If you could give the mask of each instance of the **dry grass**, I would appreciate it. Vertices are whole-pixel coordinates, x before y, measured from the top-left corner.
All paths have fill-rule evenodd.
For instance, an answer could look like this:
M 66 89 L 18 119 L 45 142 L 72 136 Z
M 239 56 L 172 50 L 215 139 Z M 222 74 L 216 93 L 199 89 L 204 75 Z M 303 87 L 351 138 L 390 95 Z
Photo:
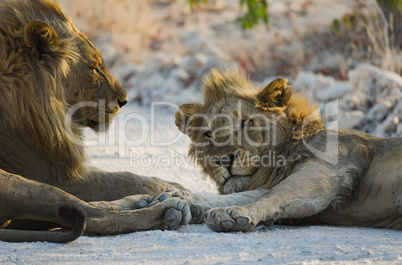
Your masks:
M 105 33 L 118 32 L 125 34 L 142 34 L 148 31 L 153 22 L 152 14 L 150 11 L 150 0 L 133 1 L 127 0 L 84 0 L 59 0 L 60 3 L 78 26 L 84 30 L 87 34 L 93 35 L 97 35 Z
M 149 48 L 154 40 L 159 38 L 158 33 L 161 29 L 163 24 L 163 18 L 158 17 L 156 13 L 151 9 L 157 5 L 156 1 L 146 0 L 135 1 L 129 0 L 59 0 L 60 3 L 72 19 L 78 28 L 85 33 L 92 39 L 100 37 L 109 37 L 112 42 L 111 44 L 123 52 L 133 55 L 134 60 L 138 60 L 143 59 L 143 55 L 147 54 Z
M 377 16 L 370 20 L 370 22 L 365 27 L 370 44 L 368 52 L 370 57 L 374 64 L 377 64 L 380 68 L 398 73 L 402 75 L 402 51 L 400 47 L 402 44 L 395 42 L 396 35 L 395 33 L 402 25 L 398 23 L 402 22 L 402 21 L 396 22 L 392 15 L 386 23 L 380 16 Z M 383 26 L 387 24 L 389 28 Z M 386 31 L 389 31 L 388 35 Z

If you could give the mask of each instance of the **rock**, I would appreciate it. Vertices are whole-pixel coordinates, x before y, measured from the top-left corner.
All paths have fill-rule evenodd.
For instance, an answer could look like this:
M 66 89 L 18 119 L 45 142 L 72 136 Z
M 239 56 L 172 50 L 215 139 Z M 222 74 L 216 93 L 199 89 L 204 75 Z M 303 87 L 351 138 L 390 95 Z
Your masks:
M 208 57 L 204 54 L 200 53 L 195 53 L 197 54 L 190 54 L 183 56 L 180 63 L 180 67 L 187 70 L 189 73 L 197 76 L 201 75 L 201 74 L 204 69 L 205 64 L 209 61 Z
M 332 77 L 326 76 L 319 74 L 315 74 L 312 72 L 301 72 L 296 77 L 293 85 L 293 89 L 296 91 L 304 91 L 308 95 L 312 97 L 316 96 L 315 95 L 315 92 L 325 88 L 336 83 L 334 78 Z
M 316 99 L 317 99 L 321 101 L 328 101 L 343 97 L 345 95 L 351 91 L 351 87 L 349 82 L 340 82 L 329 86 L 323 89 L 316 92 Z
M 166 76 L 166 75 L 170 74 L 171 71 L 177 67 L 180 59 L 179 58 L 176 54 L 172 53 L 162 52 L 158 52 L 152 56 L 147 58 L 142 61 L 142 64 L 148 68 L 156 69 L 157 71 Z
M 186 32 L 182 33 L 179 37 L 186 53 L 203 53 L 208 55 L 213 55 L 213 57 L 221 59 L 224 59 L 220 57 L 224 55 L 224 53 L 210 41 L 206 41 L 204 37 L 197 31 L 194 31 L 190 32 Z
M 180 38 L 181 39 L 185 49 L 189 52 L 192 53 L 200 52 L 205 45 L 205 41 L 201 34 L 199 32 L 193 31 L 194 32 L 186 33 L 181 35 Z
M 343 113 L 339 115 L 339 128 L 349 129 L 353 129 L 357 127 L 362 121 L 364 119 L 364 115 L 363 111 L 353 111 L 349 112 Z
M 368 93 L 371 91 L 380 89 L 380 90 L 388 88 L 402 88 L 402 77 L 395 73 L 383 70 L 373 66 L 366 64 L 361 64 L 353 70 L 349 71 L 348 75 L 351 85 L 353 89 L 362 91 Z
M 347 95 L 343 98 L 342 103 L 342 107 L 343 109 L 348 111 L 353 110 L 362 110 L 366 111 L 366 106 L 368 101 L 370 100 L 368 95 L 361 92 L 362 91 L 358 91 L 351 94 Z
M 397 130 L 400 129 L 399 123 L 402 119 L 402 77 L 395 73 L 383 70 L 367 64 L 362 64 L 352 70 L 348 73 L 353 94 L 353 96 L 345 96 L 342 106 L 346 109 L 356 109 L 361 110 L 367 113 L 365 122 L 362 129 L 365 131 L 380 137 L 398 135 Z
M 171 73 L 169 77 L 169 79 L 173 79 L 180 83 L 181 84 L 180 88 L 186 87 L 189 86 L 185 83 L 188 83 L 190 78 L 190 76 L 187 70 L 183 68 L 175 68 Z
M 399 102 L 398 102 L 393 111 L 393 114 L 401 120 L 402 120 L 402 101 L 401 101 Z
M 402 100 L 402 86 L 398 88 L 396 87 L 389 90 L 388 89 L 388 93 L 383 97 L 385 97 L 384 101 L 385 100 L 389 102 L 391 106 L 393 106 L 399 102 L 401 102 Z
M 336 73 L 340 71 L 341 67 L 345 65 L 345 60 L 342 54 L 338 53 L 334 53 L 326 51 L 325 51 L 320 54 L 316 56 L 314 56 L 309 64 L 306 68 L 309 71 L 317 72 L 320 71 L 326 73 Z
M 389 104 L 382 103 L 376 105 L 368 111 L 367 117 L 368 119 L 372 119 L 378 121 L 383 120 L 388 113 L 390 107 Z
M 396 133 L 400 138 L 402 135 L 402 123 L 401 123 L 397 125 Z
M 360 91 L 358 91 L 351 94 L 349 94 L 344 97 L 342 101 L 341 105 L 344 110 L 348 110 L 361 109 L 365 106 L 368 99 L 367 100 L 367 95 L 366 95 Z
M 122 65 L 114 67 L 110 70 L 117 80 L 123 83 L 126 82 L 137 73 L 145 70 L 143 65 L 138 65 L 138 66 L 131 64 L 124 64 L 126 65 Z
M 380 137 L 386 136 L 386 133 L 390 133 L 395 131 L 399 122 L 399 118 L 394 115 L 390 115 L 378 126 L 373 134 Z
M 149 67 L 143 71 L 139 72 L 127 81 L 131 84 L 132 88 L 130 95 L 134 100 L 146 105 L 148 105 L 154 101 L 159 101 L 162 99 L 165 92 L 161 89 L 165 83 L 165 79 L 158 69 L 153 68 Z
M 386 71 L 379 69 L 382 71 L 382 75 L 377 80 L 377 85 L 380 87 L 388 87 L 393 88 L 397 87 L 402 88 L 402 77 L 397 74 L 393 72 Z

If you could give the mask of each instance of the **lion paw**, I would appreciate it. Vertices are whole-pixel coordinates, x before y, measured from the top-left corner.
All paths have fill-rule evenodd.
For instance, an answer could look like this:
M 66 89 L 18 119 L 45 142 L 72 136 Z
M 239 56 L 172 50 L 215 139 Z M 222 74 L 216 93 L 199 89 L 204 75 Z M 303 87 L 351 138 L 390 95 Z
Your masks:
M 156 197 L 152 203 L 149 205 L 152 206 L 162 202 L 170 198 L 179 198 L 185 201 L 187 201 L 190 209 L 190 219 L 191 219 L 190 223 L 201 223 L 203 219 L 203 215 L 204 211 L 202 206 L 195 204 L 194 195 L 190 192 L 186 191 L 176 188 L 170 188 L 166 190 L 163 193 Z
M 180 226 L 185 225 L 189 223 L 191 219 L 190 207 L 188 205 L 187 201 L 182 200 L 179 198 L 170 198 L 165 200 L 160 204 L 167 204 L 172 205 L 165 211 L 163 219 L 167 222 L 167 226 L 166 229 L 176 229 Z
M 251 231 L 257 224 L 253 221 L 248 212 L 244 207 L 237 207 L 228 207 L 216 208 L 212 209 L 207 213 L 206 218 L 206 223 L 210 229 L 216 232 L 239 231 Z
M 189 200 L 191 193 L 187 191 L 182 190 L 177 188 L 170 188 L 168 189 L 167 189 L 155 198 L 153 204 L 164 201 L 165 200 L 168 198 L 173 197 L 177 197 L 187 201 Z

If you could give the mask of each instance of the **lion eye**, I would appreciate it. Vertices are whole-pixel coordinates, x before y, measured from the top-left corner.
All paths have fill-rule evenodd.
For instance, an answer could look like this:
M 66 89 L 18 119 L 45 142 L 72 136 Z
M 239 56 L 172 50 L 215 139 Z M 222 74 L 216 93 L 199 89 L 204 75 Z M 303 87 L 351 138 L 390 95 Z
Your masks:
M 253 125 L 253 120 L 251 119 L 246 119 L 242 121 L 242 128 L 244 128 L 249 127 Z
M 204 136 L 207 138 L 211 138 L 212 134 L 212 133 L 213 132 L 209 131 L 205 133 L 204 132 Z

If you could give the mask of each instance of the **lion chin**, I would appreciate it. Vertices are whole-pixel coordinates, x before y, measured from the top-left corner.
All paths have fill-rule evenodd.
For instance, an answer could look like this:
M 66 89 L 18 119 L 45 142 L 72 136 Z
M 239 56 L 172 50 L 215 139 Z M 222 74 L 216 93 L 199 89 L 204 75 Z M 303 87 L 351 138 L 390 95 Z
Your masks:
M 104 132 L 108 130 L 111 122 L 101 122 L 90 119 L 85 119 L 85 122 L 79 124 L 85 127 L 89 127 L 90 128 L 96 132 Z
M 77 119 L 75 122 L 79 124 L 84 127 L 88 127 L 97 132 L 103 132 L 108 130 L 115 117 L 117 116 L 117 111 L 116 113 L 105 115 L 107 116 L 100 115 L 97 117 L 93 119 L 88 118 L 84 118 L 84 120 L 82 123 L 81 119 Z
M 75 111 L 72 116 L 72 120 L 77 124 L 83 127 L 88 127 L 97 132 L 103 132 L 108 130 L 110 125 L 113 121 L 117 115 L 118 113 L 117 111 L 113 112 L 106 113 L 106 114 L 102 112 L 94 111 L 93 110 L 91 114 L 88 114 L 87 112 L 83 112 Z

